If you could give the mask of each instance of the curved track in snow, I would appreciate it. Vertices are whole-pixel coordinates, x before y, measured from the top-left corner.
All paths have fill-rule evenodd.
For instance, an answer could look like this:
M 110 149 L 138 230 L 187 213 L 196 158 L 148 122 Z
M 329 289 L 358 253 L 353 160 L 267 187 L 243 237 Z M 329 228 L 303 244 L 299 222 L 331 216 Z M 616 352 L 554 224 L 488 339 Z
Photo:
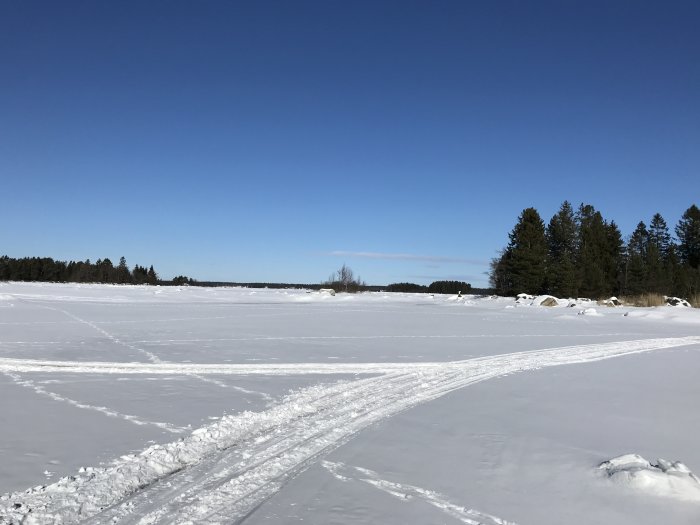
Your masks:
M 353 381 L 345 381 L 303 389 L 266 411 L 227 416 L 215 424 L 196 430 L 188 437 L 164 446 L 156 445 L 135 456 L 125 456 L 104 468 L 89 469 L 49 486 L 3 496 L 0 500 L 0 522 L 18 523 L 25 517 L 29 523 L 104 523 L 155 524 L 186 523 L 240 523 L 293 477 L 368 426 L 422 403 L 475 383 L 507 374 L 546 367 L 595 361 L 667 348 L 700 344 L 700 337 L 682 337 L 584 345 L 515 353 L 446 363 L 380 363 L 360 365 L 327 364 L 249 365 L 195 365 L 111 363 L 67 363 L 5 359 L 0 360 L 0 371 L 54 371 L 79 373 L 288 374 L 340 373 L 373 374 Z

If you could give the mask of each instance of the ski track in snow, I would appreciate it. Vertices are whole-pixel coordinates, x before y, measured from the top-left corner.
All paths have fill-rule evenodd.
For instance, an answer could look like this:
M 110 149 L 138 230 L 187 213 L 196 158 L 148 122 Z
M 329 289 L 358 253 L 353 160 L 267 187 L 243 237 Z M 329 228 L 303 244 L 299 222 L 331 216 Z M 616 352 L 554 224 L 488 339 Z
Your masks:
M 7 376 L 13 380 L 18 385 L 34 390 L 37 394 L 45 396 L 57 401 L 66 403 L 78 408 L 89 410 L 96 411 L 111 417 L 119 418 L 140 426 L 152 425 L 172 433 L 182 433 L 188 430 L 186 427 L 179 427 L 163 422 L 148 421 L 132 415 L 121 413 L 107 407 L 91 405 L 77 401 L 47 390 L 33 381 L 23 378 L 16 374 L 9 372 L 2 372 Z
M 414 334 L 388 334 L 386 335 L 348 336 L 268 336 L 233 338 L 178 339 L 150 340 L 139 340 L 131 341 L 132 343 L 147 344 L 156 346 L 161 345 L 183 344 L 205 342 L 244 342 L 267 341 L 344 340 L 373 340 L 396 339 L 490 339 L 513 338 L 543 338 L 562 337 L 562 334 L 457 334 L 453 335 L 437 334 L 430 335 Z M 567 334 L 567 337 L 589 337 L 612 336 L 630 336 L 635 334 L 615 332 L 617 333 L 587 334 Z
M 0 359 L 0 372 L 27 371 L 93 373 L 150 373 L 160 369 L 165 373 L 212 373 L 281 375 L 318 373 L 373 374 L 359 379 L 309 387 L 292 394 L 266 411 L 226 416 L 180 440 L 166 445 L 154 445 L 137 455 L 124 456 L 105 467 L 91 468 L 51 485 L 0 496 L 0 522 L 19 523 L 26 516 L 25 522 L 38 524 L 83 522 L 89 524 L 241 523 L 263 503 L 294 477 L 368 426 L 415 406 L 472 384 L 516 372 L 560 365 L 584 363 L 667 348 L 700 344 L 700 337 L 680 337 L 593 344 L 522 352 L 443 363 L 305 364 L 213 365 L 159 363 L 78 363 Z M 452 515 L 489 525 L 500 523 L 492 516 L 488 522 L 467 514 L 462 508 L 414 486 L 400 489 L 411 495 L 419 494 Z M 367 476 L 377 488 L 399 492 L 398 488 Z
M 95 330 L 103 335 L 114 343 L 142 354 L 146 356 L 148 360 L 154 363 L 158 363 L 162 361 L 154 354 L 131 344 L 120 340 L 115 336 L 109 333 L 95 324 L 79 317 L 65 310 L 54 307 L 32 303 L 33 304 L 41 308 L 58 312 L 70 318 Z
M 149 361 L 155 364 L 160 364 L 166 362 L 159 358 L 156 354 L 143 349 L 130 342 L 125 342 L 98 326 L 94 323 L 79 317 L 65 310 L 58 308 L 45 305 L 38 305 L 32 301 L 31 303 L 42 308 L 59 312 L 67 316 L 77 322 L 88 326 L 100 333 L 110 340 L 114 343 L 145 355 Z M 203 377 L 195 373 L 190 373 L 191 376 L 204 382 L 207 382 L 223 388 L 228 388 L 227 384 L 213 378 Z M 273 401 L 272 397 L 265 393 L 259 392 L 254 392 L 262 397 L 269 403 Z M 240 387 L 232 387 L 237 390 L 246 393 L 254 393 Z
M 403 501 L 409 501 L 413 499 L 421 500 L 435 507 L 454 518 L 468 525 L 518 525 L 514 522 L 506 521 L 495 516 L 452 503 L 439 493 L 419 487 L 390 481 L 382 479 L 379 474 L 369 469 L 358 467 L 351 467 L 339 462 L 322 461 L 321 464 L 338 480 L 344 482 L 356 480 L 366 483 Z

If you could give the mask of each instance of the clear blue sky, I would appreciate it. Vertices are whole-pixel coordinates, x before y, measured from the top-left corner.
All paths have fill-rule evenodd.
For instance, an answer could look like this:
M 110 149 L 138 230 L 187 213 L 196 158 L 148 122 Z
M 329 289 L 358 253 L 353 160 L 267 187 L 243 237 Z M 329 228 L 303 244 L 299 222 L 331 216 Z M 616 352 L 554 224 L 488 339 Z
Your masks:
M 121 1 L 105 2 L 4 1 L 0 5 L 0 254 L 68 259 L 127 258 L 129 264 L 154 265 L 163 278 L 183 274 L 204 280 L 319 282 L 345 262 L 369 283 L 458 279 L 484 286 L 488 260 L 502 247 L 521 210 L 534 205 L 547 222 L 563 200 L 591 203 L 628 235 L 637 223 L 660 211 L 672 228 L 686 208 L 700 199 L 700 3 L 658 1 L 335 2 Z

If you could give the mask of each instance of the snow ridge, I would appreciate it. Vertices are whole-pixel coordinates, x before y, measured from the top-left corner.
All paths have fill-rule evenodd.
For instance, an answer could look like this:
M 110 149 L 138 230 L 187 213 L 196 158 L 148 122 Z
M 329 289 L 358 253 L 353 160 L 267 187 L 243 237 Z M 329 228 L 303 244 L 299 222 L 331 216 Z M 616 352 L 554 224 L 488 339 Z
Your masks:
M 515 372 L 561 365 L 590 362 L 638 353 L 700 343 L 700 337 L 681 337 L 574 346 L 516 353 L 445 363 L 378 363 L 362 365 L 291 364 L 287 365 L 231 365 L 227 373 L 266 374 L 327 373 L 331 368 L 373 376 L 306 388 L 289 396 L 266 411 L 228 416 L 175 442 L 150 447 L 137 455 L 124 456 L 107 467 L 88 469 L 50 485 L 0 497 L 0 522 L 45 524 L 52 523 L 135 523 L 148 524 L 240 522 L 289 480 L 370 425 L 422 403 L 475 383 Z M 66 371 L 67 366 L 57 366 L 55 362 L 28 363 L 21 360 L 1 360 L 0 369 L 37 366 L 44 372 L 52 370 Z M 169 363 L 123 364 L 132 366 L 130 373 L 175 366 Z M 207 366 L 186 364 L 193 369 L 222 374 L 222 365 Z M 100 371 L 95 362 L 83 370 Z M 110 373 L 112 362 L 101 373 Z

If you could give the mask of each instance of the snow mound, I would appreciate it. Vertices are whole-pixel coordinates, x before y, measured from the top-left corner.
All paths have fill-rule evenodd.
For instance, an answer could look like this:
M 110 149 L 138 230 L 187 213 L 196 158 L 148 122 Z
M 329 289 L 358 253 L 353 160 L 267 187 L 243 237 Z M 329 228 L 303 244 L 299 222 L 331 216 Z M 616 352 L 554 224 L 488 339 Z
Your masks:
M 681 298 L 675 297 L 665 297 L 665 301 L 666 305 L 676 307 L 686 307 L 690 308 L 691 306 L 689 302 Z
M 603 316 L 594 308 L 587 308 L 578 312 L 578 315 L 595 316 Z
M 530 305 L 532 301 L 535 297 L 531 295 L 523 293 L 516 295 L 516 303 L 519 304 L 523 304 Z
M 619 485 L 650 494 L 687 501 L 695 501 L 700 503 L 700 479 L 690 471 L 688 467 L 679 461 L 671 462 L 661 459 L 657 459 L 657 464 L 653 464 L 638 454 L 626 454 L 601 463 L 598 468 L 606 473 L 609 479 Z
M 533 296 L 525 294 L 519 294 L 516 300 L 516 305 L 525 306 L 548 307 L 568 306 L 570 302 L 568 299 L 559 299 L 550 295 Z
M 622 306 L 621 302 L 617 297 L 613 296 L 608 299 L 603 301 L 602 300 L 602 305 L 610 307 L 613 307 Z
M 15 306 L 9 302 L 14 300 L 14 297 L 11 295 L 4 294 L 0 294 L 0 307 L 10 307 Z M 4 303 L 6 304 L 1 304 Z

